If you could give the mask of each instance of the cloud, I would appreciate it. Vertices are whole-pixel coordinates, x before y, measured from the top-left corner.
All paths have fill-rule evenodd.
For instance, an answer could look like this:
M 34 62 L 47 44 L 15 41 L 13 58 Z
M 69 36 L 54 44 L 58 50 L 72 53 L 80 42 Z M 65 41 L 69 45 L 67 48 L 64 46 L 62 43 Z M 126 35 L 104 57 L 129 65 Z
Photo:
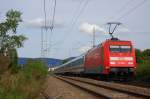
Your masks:
M 34 18 L 36 19 L 25 20 L 24 22 L 27 27 L 36 28 L 40 28 L 45 26 L 45 20 L 42 18 Z M 54 26 L 55 28 L 59 28 L 63 27 L 63 22 L 56 20 L 58 21 L 55 20 Z M 51 26 L 51 21 L 50 20 L 46 20 L 46 24 L 48 28 L 49 27 Z
M 96 33 L 99 32 L 105 34 L 106 34 L 106 30 L 97 25 L 93 24 L 89 24 L 88 22 L 85 22 L 81 24 L 79 28 L 80 31 L 83 32 L 90 34 L 94 33 L 93 32 L 93 28 L 95 28 Z
M 84 53 L 88 51 L 88 50 L 92 48 L 91 46 L 84 46 L 78 49 L 78 51 L 82 53 Z

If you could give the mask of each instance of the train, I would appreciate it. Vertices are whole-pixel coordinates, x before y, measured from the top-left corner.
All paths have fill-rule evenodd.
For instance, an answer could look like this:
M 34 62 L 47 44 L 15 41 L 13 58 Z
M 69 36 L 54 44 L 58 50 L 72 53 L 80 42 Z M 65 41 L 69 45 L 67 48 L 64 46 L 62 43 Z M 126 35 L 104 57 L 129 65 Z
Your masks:
M 59 74 L 68 75 L 72 74 L 76 75 L 96 76 L 101 77 L 101 79 L 114 78 L 114 79 L 119 78 L 128 79 L 135 77 L 136 73 L 136 59 L 134 46 L 133 46 L 131 41 L 125 40 L 121 40 L 117 38 L 114 37 L 113 34 L 117 26 L 118 26 L 122 23 L 110 22 L 112 23 L 108 23 L 109 27 L 109 33 L 111 37 L 110 39 L 107 39 L 99 45 L 95 46 L 86 52 L 86 53 L 79 56 L 61 65 L 55 69 L 54 73 Z M 115 26 L 112 32 L 111 30 L 112 24 L 113 25 L 116 25 Z
M 56 69 L 55 68 L 55 73 L 58 74 L 75 74 L 94 75 L 98 75 L 102 77 L 124 77 L 131 77 L 131 78 L 135 76 L 136 67 L 136 63 L 135 50 L 133 46 L 131 41 L 122 40 L 116 39 L 109 39 L 96 46 L 88 51 L 84 54 L 61 65 Z

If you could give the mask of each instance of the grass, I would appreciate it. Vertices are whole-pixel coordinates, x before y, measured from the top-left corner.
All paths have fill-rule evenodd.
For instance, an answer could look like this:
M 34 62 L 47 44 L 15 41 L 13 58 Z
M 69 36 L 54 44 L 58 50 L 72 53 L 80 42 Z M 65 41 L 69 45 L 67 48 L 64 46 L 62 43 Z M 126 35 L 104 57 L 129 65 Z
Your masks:
M 1 74 L 0 85 L 0 99 L 40 99 L 44 98 L 40 95 L 41 92 L 46 79 L 47 75 L 48 74 L 47 69 L 43 62 L 40 61 L 30 60 L 26 66 L 25 65 L 23 69 L 20 69 L 18 73 L 13 74 L 9 71 L 5 72 L 2 76 Z

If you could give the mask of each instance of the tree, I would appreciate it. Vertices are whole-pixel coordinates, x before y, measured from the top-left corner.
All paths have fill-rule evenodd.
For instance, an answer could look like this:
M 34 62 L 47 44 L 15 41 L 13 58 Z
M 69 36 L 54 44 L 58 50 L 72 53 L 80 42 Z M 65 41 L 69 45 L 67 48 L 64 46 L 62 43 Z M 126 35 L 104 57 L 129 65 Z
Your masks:
M 1 22 L 0 25 L 0 56 L 2 57 L 6 57 L 10 59 L 10 63 L 11 65 L 14 64 L 16 65 L 17 59 L 17 53 L 16 49 L 21 47 L 23 46 L 23 42 L 27 39 L 24 35 L 17 35 L 17 31 L 16 31 L 18 26 L 21 21 L 22 23 L 21 14 L 19 11 L 13 10 L 11 10 L 6 13 L 6 17 L 5 21 Z
M 150 49 L 145 49 L 142 53 L 144 58 L 146 61 L 150 61 Z
M 16 49 L 13 49 L 9 50 L 10 52 L 9 51 L 10 55 L 10 59 L 11 63 L 10 61 L 11 65 L 10 63 L 11 67 L 11 72 L 14 73 L 18 72 L 19 68 L 18 63 L 18 57 L 17 50 Z
M 139 49 L 135 49 L 136 59 L 137 63 L 142 63 L 143 62 L 143 58 L 141 57 L 143 57 L 142 53 Z
M 1 44 L 0 49 L 0 55 L 2 56 L 6 56 L 10 53 L 8 53 L 9 51 L 7 50 L 12 49 L 19 48 L 23 46 L 23 42 L 27 39 L 25 36 L 21 35 L 16 35 L 17 32 L 16 31 L 18 26 L 21 21 L 22 23 L 21 15 L 22 14 L 18 11 L 11 10 L 7 12 L 6 15 L 6 20 L 4 22 L 0 23 L 0 40 L 1 38 L 0 42 L 1 40 L 0 44 L 1 42 L 0 46 Z

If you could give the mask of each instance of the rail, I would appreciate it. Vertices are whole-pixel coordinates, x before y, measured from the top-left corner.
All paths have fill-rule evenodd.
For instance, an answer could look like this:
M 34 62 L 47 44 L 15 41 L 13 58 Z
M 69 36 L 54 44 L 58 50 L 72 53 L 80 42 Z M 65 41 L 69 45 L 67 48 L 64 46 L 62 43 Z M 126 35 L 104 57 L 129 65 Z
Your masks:
M 127 97 L 132 98 L 150 98 L 150 89 L 146 88 L 139 87 L 128 85 L 121 84 L 110 82 L 101 81 L 85 78 L 77 77 L 73 77 L 59 76 L 55 76 L 55 77 L 64 81 L 68 83 L 73 85 L 90 92 L 91 93 L 95 95 L 101 96 L 107 98 L 129 98 Z

